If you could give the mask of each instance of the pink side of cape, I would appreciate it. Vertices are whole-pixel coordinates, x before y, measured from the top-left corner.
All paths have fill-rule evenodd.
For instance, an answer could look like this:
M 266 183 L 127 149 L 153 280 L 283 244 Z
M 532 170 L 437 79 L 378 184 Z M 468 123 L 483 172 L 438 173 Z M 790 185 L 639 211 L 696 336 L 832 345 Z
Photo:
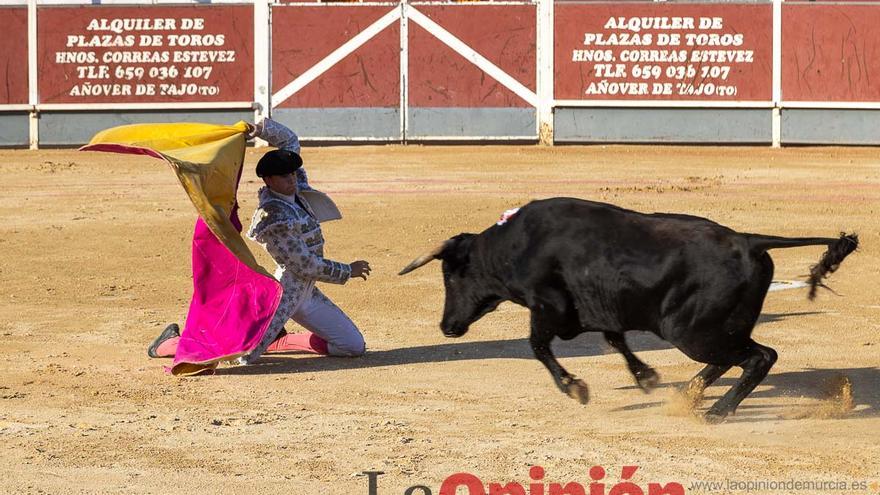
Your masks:
M 231 359 L 250 352 L 259 344 L 279 304 L 282 290 L 277 281 L 254 271 L 231 253 L 214 235 L 201 218 L 196 223 L 192 247 L 193 295 L 186 321 L 173 362 L 172 373 L 181 364 L 212 364 L 225 359 Z M 237 228 L 241 226 L 234 210 L 232 219 Z
M 251 351 L 259 344 L 280 302 L 282 291 L 281 285 L 276 280 L 253 270 L 234 255 L 214 234 L 200 217 L 195 226 L 192 247 L 193 294 L 188 314 L 171 369 L 172 373 L 196 374 L 214 368 L 219 361 L 236 358 Z M 165 160 L 163 156 L 148 149 L 119 145 L 97 145 L 85 149 L 147 155 Z M 229 218 L 240 233 L 241 224 L 238 218 L 236 205 Z

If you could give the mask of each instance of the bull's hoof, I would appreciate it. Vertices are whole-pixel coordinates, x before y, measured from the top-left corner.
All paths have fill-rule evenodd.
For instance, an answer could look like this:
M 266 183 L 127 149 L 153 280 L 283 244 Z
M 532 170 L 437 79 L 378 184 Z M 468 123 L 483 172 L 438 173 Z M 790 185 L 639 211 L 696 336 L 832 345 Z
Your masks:
M 634 374 L 638 386 L 646 393 L 650 393 L 655 388 L 656 388 L 660 381 L 660 376 L 653 368 L 645 367 Z
M 589 393 L 587 385 L 584 381 L 574 378 L 568 378 L 563 381 L 563 391 L 569 396 L 582 404 L 587 404 L 589 401 Z
M 704 414 L 703 418 L 706 423 L 711 424 L 719 424 L 725 421 L 727 413 L 716 410 L 712 408 Z

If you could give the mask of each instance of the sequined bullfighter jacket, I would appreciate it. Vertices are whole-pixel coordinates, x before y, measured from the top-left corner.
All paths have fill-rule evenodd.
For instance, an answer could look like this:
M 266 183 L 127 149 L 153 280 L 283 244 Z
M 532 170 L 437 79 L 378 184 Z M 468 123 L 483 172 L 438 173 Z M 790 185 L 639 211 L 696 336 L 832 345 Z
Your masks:
M 316 214 L 307 198 L 318 198 L 324 201 L 329 201 L 326 195 L 317 192 L 308 185 L 306 171 L 302 167 L 296 171 L 299 193 L 295 196 L 287 196 L 276 193 L 264 186 L 258 192 L 259 204 L 254 214 L 247 236 L 264 247 L 278 265 L 274 275 L 283 286 L 283 295 L 277 311 L 260 345 L 250 354 L 253 359 L 259 357 L 282 330 L 286 322 L 304 302 L 313 297 L 326 298 L 315 286 L 316 281 L 344 285 L 351 276 L 351 265 L 323 258 L 324 242 L 319 220 L 339 218 L 338 211 L 332 203 L 322 205 L 323 212 Z M 256 136 L 264 139 L 274 146 L 299 153 L 299 142 L 295 133 L 279 123 L 266 119 L 256 128 Z

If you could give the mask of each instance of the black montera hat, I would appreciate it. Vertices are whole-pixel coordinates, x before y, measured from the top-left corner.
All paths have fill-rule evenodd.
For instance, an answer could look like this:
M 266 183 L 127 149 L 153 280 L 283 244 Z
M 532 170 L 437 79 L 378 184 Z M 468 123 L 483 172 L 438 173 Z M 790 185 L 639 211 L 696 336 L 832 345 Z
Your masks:
M 276 175 L 284 175 L 293 172 L 301 167 L 303 163 L 302 158 L 296 153 L 292 151 L 279 149 L 265 153 L 260 159 L 256 167 L 256 175 L 261 178 Z

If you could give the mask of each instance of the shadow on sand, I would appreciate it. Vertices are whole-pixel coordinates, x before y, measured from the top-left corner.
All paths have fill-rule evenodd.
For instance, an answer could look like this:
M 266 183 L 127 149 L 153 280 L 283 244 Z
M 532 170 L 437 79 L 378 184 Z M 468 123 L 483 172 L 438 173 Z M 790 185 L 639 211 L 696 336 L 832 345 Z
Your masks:
M 238 375 L 345 370 L 436 362 L 493 359 L 535 359 L 527 338 L 483 341 L 472 341 L 465 338 L 461 340 L 451 340 L 447 343 L 383 350 L 371 350 L 359 359 L 315 357 L 302 357 L 295 359 L 280 354 L 264 355 L 258 364 L 245 367 L 221 368 L 216 373 L 222 375 Z M 563 358 L 596 356 L 616 352 L 606 344 L 603 337 L 597 333 L 585 333 L 570 341 L 554 340 L 553 351 L 557 357 Z M 670 349 L 674 347 L 649 332 L 627 332 L 627 341 L 634 352 Z M 799 312 L 779 314 L 761 314 L 758 324 L 780 321 L 788 318 L 816 314 L 820 312 Z
M 370 350 L 362 357 L 356 359 L 327 357 L 300 357 L 295 359 L 279 354 L 265 355 L 256 365 L 217 369 L 217 375 L 253 375 L 258 374 L 346 370 L 439 362 L 496 359 L 520 359 L 535 360 L 527 338 L 504 340 L 474 341 L 459 340 L 446 343 L 385 350 Z M 586 357 L 617 352 L 605 343 L 600 333 L 581 334 L 571 341 L 554 341 L 553 350 L 557 358 Z M 633 351 L 670 349 L 673 347 L 652 334 L 645 332 L 629 332 L 626 337 Z
M 346 370 L 440 362 L 497 359 L 535 359 L 527 338 L 502 340 L 476 341 L 456 340 L 448 343 L 371 351 L 357 359 L 327 357 L 282 355 L 276 354 L 264 356 L 257 364 L 244 367 L 219 368 L 216 375 L 253 375 Z M 845 369 L 809 369 L 795 372 L 771 373 L 762 383 L 762 387 L 749 395 L 753 398 L 798 397 L 821 399 L 827 394 L 822 384 L 843 374 L 852 381 L 855 402 L 859 407 L 846 417 L 880 417 L 880 374 L 880 368 L 849 368 Z M 588 357 L 615 353 L 599 333 L 585 333 L 570 341 L 554 341 L 553 352 L 560 358 Z M 628 332 L 627 340 L 634 352 L 671 349 L 671 345 L 648 332 Z M 737 381 L 738 369 L 734 368 L 708 390 L 702 406 L 707 407 Z M 762 314 L 758 323 L 770 323 L 794 317 L 818 314 L 822 312 L 796 312 L 777 314 Z M 664 401 L 652 401 L 623 407 L 616 410 L 638 410 L 662 406 Z M 776 408 L 768 405 L 750 405 L 747 401 L 738 408 L 740 413 Z M 741 417 L 731 417 L 727 421 L 749 421 L 766 419 L 753 419 L 741 413 Z M 659 384 L 660 389 L 683 386 L 684 382 Z M 621 373 L 627 373 L 625 366 L 621 361 Z M 620 388 L 638 390 L 636 385 Z M 695 362 L 694 374 L 701 368 Z
M 769 398 L 805 398 L 817 400 L 829 400 L 827 384 L 846 376 L 852 384 L 852 393 L 855 410 L 840 414 L 840 418 L 863 418 L 880 416 L 880 396 L 877 392 L 880 387 L 880 368 L 873 367 L 855 368 L 808 369 L 788 372 L 771 372 L 756 390 L 751 393 L 739 407 L 736 415 L 727 418 L 726 422 L 759 422 L 773 419 L 782 420 L 812 417 L 811 411 L 821 413 L 822 403 L 803 407 L 804 415 L 799 415 L 797 410 L 784 410 L 783 406 L 771 405 L 750 404 L 748 399 Z M 713 386 L 708 388 L 701 406 L 704 409 L 709 407 L 737 382 L 739 373 L 736 369 L 732 369 L 726 376 L 718 380 Z M 640 410 L 661 407 L 666 403 L 661 400 L 629 405 L 615 409 L 619 411 Z M 686 382 L 661 383 L 658 389 L 677 389 L 684 386 Z M 634 385 L 619 388 L 640 390 Z M 767 412 L 774 417 L 766 417 Z M 817 418 L 822 418 L 820 413 Z

